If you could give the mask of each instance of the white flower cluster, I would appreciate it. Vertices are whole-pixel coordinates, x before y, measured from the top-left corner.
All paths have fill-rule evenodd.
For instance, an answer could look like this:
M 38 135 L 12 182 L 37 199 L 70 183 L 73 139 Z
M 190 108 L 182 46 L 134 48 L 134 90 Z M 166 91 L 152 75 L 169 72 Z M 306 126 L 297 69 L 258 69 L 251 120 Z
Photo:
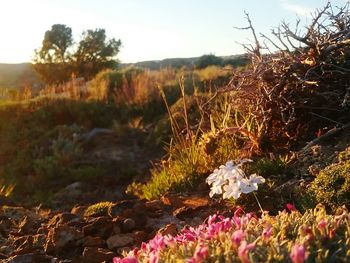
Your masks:
M 233 161 L 229 161 L 224 165 L 220 165 L 219 169 L 215 169 L 213 173 L 209 175 L 206 181 L 211 186 L 210 197 L 214 196 L 216 194 L 222 194 L 224 199 L 229 199 L 233 197 L 234 199 L 238 199 L 242 193 L 246 194 L 258 189 L 258 184 L 264 183 L 265 179 L 261 176 L 254 174 L 250 174 L 249 179 L 241 168 L 244 163 L 253 161 L 249 159 L 243 159 L 236 165 L 234 165 Z

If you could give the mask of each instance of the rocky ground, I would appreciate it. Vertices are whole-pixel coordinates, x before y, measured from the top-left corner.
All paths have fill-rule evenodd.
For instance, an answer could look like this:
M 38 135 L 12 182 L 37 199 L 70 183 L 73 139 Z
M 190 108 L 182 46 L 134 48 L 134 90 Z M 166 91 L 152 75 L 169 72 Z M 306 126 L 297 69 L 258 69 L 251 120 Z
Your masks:
M 172 195 L 165 196 L 161 200 L 147 201 L 132 199 L 110 203 L 107 209 L 88 214 L 86 212 L 87 206 L 74 206 L 70 211 L 60 212 L 43 209 L 39 207 L 30 209 L 14 205 L 2 206 L 0 213 L 0 254 L 1 262 L 21 263 L 56 262 L 85 262 L 90 263 L 111 262 L 113 258 L 124 251 L 140 245 L 144 241 L 151 239 L 156 233 L 169 234 L 175 235 L 179 230 L 186 226 L 193 226 L 201 223 L 223 205 L 210 200 L 206 193 L 186 196 Z M 8 200 L 1 200 L 5 205 Z
M 135 199 L 131 199 L 124 194 L 126 185 L 121 183 L 126 181 L 107 176 L 95 185 L 86 186 L 83 182 L 73 183 L 56 193 L 50 209 L 39 206 L 34 208 L 24 207 L 3 196 L 0 200 L 0 262 L 15 263 L 53 263 L 84 262 L 89 263 L 112 262 L 113 257 L 121 255 L 122 251 L 127 251 L 154 237 L 157 233 L 174 235 L 184 227 L 199 225 L 212 214 L 220 210 L 228 215 L 234 211 L 223 202 L 208 198 L 208 188 L 202 185 L 196 192 L 177 194 L 169 194 L 158 200 L 150 201 Z M 337 152 L 345 149 L 350 143 L 347 130 L 334 136 L 327 138 L 296 154 L 296 161 L 291 165 L 291 170 L 295 176 L 276 188 L 276 196 L 288 193 L 293 194 L 293 185 L 302 185 L 306 186 L 319 171 L 336 159 Z M 149 154 L 142 151 L 137 142 L 128 143 L 126 148 L 124 138 L 122 149 L 120 142 L 110 143 L 114 139 L 105 134 L 100 138 L 95 138 L 93 142 L 86 146 L 86 152 L 91 161 L 106 160 L 111 157 L 114 161 L 123 161 L 123 153 L 130 152 L 130 162 L 137 163 L 139 172 L 146 171 L 149 167 Z M 276 200 L 262 201 L 264 208 L 270 210 L 276 208 Z M 88 210 L 89 206 L 101 201 L 110 201 L 105 203 L 102 209 Z

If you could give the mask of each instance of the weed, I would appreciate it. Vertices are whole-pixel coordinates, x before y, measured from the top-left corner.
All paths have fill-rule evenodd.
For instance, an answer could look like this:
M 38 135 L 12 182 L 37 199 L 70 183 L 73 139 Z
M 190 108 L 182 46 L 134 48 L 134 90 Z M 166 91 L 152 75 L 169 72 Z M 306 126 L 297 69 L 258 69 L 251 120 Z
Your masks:
M 93 205 L 90 205 L 86 210 L 84 214 L 84 217 L 95 217 L 99 216 L 108 215 L 109 210 L 113 203 L 109 202 L 101 202 Z

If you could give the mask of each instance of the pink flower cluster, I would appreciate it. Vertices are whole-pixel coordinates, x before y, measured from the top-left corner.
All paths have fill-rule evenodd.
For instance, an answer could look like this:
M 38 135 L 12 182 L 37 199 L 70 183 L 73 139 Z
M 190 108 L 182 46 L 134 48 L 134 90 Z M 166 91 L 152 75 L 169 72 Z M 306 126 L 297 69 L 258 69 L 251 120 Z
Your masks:
M 222 233 L 226 233 L 234 231 L 231 238 L 233 246 L 237 249 L 239 258 L 245 263 L 250 262 L 248 257 L 249 251 L 253 250 L 256 246 L 252 243 L 248 244 L 245 238 L 245 233 L 244 228 L 251 220 L 255 218 L 251 213 L 240 216 L 242 210 L 238 209 L 232 218 L 230 218 L 215 214 L 209 217 L 206 224 L 202 224 L 195 228 L 191 227 L 185 229 L 175 237 L 169 235 L 163 236 L 159 234 L 147 243 L 142 243 L 141 248 L 132 250 L 125 258 L 114 258 L 114 263 L 137 263 L 139 256 L 147 258 L 147 262 L 154 263 L 159 262 L 160 254 L 163 250 L 170 247 L 183 245 L 186 246 L 197 243 L 193 256 L 186 261 L 189 263 L 199 263 L 208 257 L 208 253 L 209 249 L 206 242 L 216 238 Z

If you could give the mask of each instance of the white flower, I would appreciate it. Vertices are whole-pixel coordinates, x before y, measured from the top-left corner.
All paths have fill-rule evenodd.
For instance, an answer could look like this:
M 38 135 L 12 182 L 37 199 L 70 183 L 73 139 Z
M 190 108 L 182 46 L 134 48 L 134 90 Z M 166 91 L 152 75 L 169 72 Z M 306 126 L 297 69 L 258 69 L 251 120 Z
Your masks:
M 244 158 L 242 160 L 241 158 L 236 166 L 239 167 L 240 167 L 244 164 L 248 162 L 254 162 L 250 159 Z
M 229 161 L 224 165 L 220 165 L 219 169 L 215 169 L 213 173 L 209 175 L 206 181 L 211 187 L 209 195 L 212 197 L 216 194 L 222 194 L 224 199 L 235 198 L 233 199 L 238 199 L 242 193 L 249 193 L 258 189 L 258 185 L 265 182 L 264 178 L 255 174 L 250 175 L 249 179 L 244 172 L 240 167 L 247 162 L 253 162 L 249 159 L 241 159 L 236 166 L 233 161 Z
M 207 179 L 206 180 L 207 184 L 211 185 L 212 184 L 216 181 L 220 170 L 219 169 L 215 169 L 213 173 L 209 175 Z
M 215 184 L 215 182 L 211 188 L 211 192 L 210 190 L 209 196 L 212 197 L 216 194 L 222 194 L 222 185 L 220 184 Z
M 265 182 L 265 178 L 264 178 L 261 176 L 259 176 L 255 174 L 251 174 L 249 178 L 250 182 L 256 184 L 261 184 Z
M 241 194 L 241 192 L 239 188 L 238 189 L 237 184 L 228 184 L 223 187 L 224 189 L 223 198 L 226 199 L 234 198 L 235 200 L 239 198 Z
M 241 179 L 243 180 L 238 181 L 238 187 L 240 188 L 241 192 L 246 194 L 252 192 L 252 191 L 256 191 L 258 189 L 258 185 L 254 183 L 251 183 L 250 180 L 249 180 L 245 178 Z

